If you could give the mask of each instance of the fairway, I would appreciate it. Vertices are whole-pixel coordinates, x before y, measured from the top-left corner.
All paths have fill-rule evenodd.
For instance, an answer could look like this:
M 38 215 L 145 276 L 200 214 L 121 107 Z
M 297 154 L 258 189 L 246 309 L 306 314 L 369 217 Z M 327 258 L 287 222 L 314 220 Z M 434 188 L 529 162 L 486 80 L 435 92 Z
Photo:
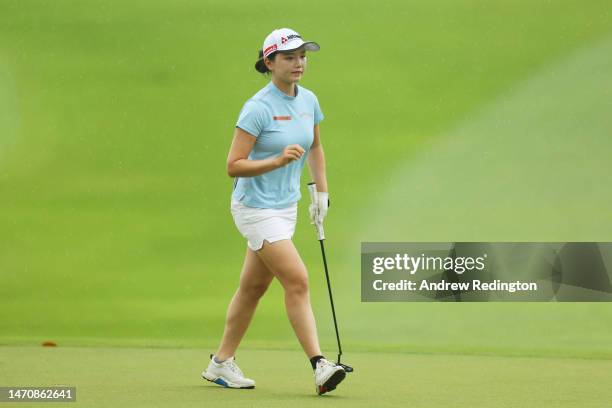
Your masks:
M 519 242 L 612 241 L 612 171 L 612 23 L 609 1 L 469 0 L 358 2 L 286 2 L 131 0 L 54 1 L 4 0 L 0 4 L 0 386 L 75 385 L 78 389 L 78 406 L 170 406 L 293 407 L 329 405 L 359 407 L 608 407 L 612 392 L 601 384 L 612 384 L 612 306 L 608 303 L 365 303 L 360 298 L 360 243 L 370 241 L 482 241 Z M 237 287 L 247 245 L 230 216 L 230 196 L 234 180 L 226 175 L 226 161 L 236 120 L 245 101 L 270 81 L 252 68 L 265 34 L 279 27 L 290 27 L 321 45 L 321 52 L 308 53 L 308 67 L 300 84 L 316 93 L 325 117 L 321 124 L 331 204 L 325 223 L 325 247 L 346 363 L 356 369 L 337 390 L 319 399 L 315 394 L 311 369 L 287 319 L 282 288 L 276 279 L 261 301 L 237 355 L 241 368 L 258 383 L 254 391 L 224 390 L 199 378 L 223 333 L 227 305 Z M 308 170 L 304 170 L 294 242 L 308 270 L 311 300 L 323 354 L 335 360 L 336 342 L 319 245 L 308 219 Z M 46 340 L 57 342 L 58 348 L 39 347 Z
M 59 404 L 65 406 L 106 407 L 110 406 L 155 407 L 173 406 L 188 407 L 216 406 L 221 407 L 402 407 L 429 408 L 510 407 L 603 408 L 612 397 L 612 390 L 607 386 L 612 380 L 612 360 L 565 359 L 480 356 L 420 355 L 401 353 L 352 353 L 346 358 L 356 369 L 335 391 L 320 397 L 315 394 L 311 370 L 304 364 L 303 356 L 296 352 L 244 350 L 236 356 L 246 375 L 257 381 L 255 390 L 235 390 L 223 388 L 198 378 L 207 356 L 202 350 L 161 348 L 61 348 L 0 347 L 0 357 L 3 379 L 8 372 L 14 384 L 69 384 L 77 387 L 77 404 Z

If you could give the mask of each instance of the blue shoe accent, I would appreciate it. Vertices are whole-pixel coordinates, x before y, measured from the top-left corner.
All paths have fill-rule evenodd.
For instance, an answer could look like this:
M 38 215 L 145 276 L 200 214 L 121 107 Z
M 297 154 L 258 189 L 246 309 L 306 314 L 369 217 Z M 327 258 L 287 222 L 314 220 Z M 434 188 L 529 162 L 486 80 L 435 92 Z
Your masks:
M 226 387 L 230 387 L 229 386 L 222 378 L 218 378 L 213 382 L 215 383 L 222 386 Z

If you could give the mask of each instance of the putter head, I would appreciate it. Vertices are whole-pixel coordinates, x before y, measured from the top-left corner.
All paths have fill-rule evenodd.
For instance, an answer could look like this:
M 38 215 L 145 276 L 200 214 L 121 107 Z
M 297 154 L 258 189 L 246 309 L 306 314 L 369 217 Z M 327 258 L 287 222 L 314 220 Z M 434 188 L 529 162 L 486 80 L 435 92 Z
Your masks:
M 353 368 L 350 366 L 340 363 L 336 363 L 337 366 L 341 366 L 344 370 L 344 371 L 348 373 L 353 372 Z

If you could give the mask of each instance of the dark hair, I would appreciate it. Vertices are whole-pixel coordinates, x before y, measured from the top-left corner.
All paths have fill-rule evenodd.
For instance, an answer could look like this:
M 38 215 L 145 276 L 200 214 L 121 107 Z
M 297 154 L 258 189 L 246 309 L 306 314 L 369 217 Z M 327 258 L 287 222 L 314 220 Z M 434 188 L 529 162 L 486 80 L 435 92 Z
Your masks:
M 263 74 L 269 73 L 270 72 L 264 62 L 263 53 L 261 49 L 257 52 L 259 57 L 255 65 L 255 69 L 259 72 Z M 275 50 L 274 52 L 273 52 L 267 56 L 267 58 L 273 61 L 274 60 L 277 53 Z

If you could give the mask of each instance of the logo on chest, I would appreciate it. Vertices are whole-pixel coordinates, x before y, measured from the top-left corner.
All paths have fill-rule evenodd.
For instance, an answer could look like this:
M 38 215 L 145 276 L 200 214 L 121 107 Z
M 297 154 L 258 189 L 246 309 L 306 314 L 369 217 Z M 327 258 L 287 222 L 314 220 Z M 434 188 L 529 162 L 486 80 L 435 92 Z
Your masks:
M 292 116 L 288 115 L 282 116 L 278 115 L 274 115 L 276 116 L 273 116 L 273 120 L 278 121 L 287 121 L 292 120 Z M 313 114 L 307 112 L 303 112 L 299 114 L 300 119 L 301 118 L 307 118 L 309 119 L 313 117 Z

